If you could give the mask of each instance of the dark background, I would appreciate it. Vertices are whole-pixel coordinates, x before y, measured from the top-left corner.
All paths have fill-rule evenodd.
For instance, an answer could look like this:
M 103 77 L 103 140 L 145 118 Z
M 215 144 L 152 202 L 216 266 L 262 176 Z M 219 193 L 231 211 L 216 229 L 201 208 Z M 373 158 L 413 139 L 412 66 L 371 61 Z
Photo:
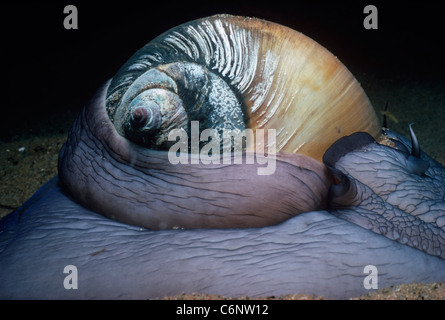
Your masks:
M 140 2 L 118 1 L 103 2 L 67 1 L 1 5 L 1 76 L 3 80 L 1 106 L 0 140 L 8 141 L 19 134 L 41 130 L 41 120 L 68 111 L 77 112 L 98 86 L 112 76 L 135 51 L 156 36 L 172 27 L 190 20 L 219 13 L 254 16 L 282 24 L 302 32 L 320 43 L 332 52 L 355 74 L 370 73 L 378 71 L 381 77 L 394 78 L 414 78 L 420 81 L 429 81 L 443 78 L 444 69 L 444 6 L 439 2 L 321 1 L 300 1 L 294 0 L 262 2 L 256 1 L 209 1 L 203 2 L 185 1 L 177 2 L 157 0 Z M 79 30 L 67 30 L 63 28 L 64 6 L 74 4 L 78 8 Z M 368 4 L 374 4 L 378 10 L 378 30 L 365 30 L 363 26 L 364 8 Z

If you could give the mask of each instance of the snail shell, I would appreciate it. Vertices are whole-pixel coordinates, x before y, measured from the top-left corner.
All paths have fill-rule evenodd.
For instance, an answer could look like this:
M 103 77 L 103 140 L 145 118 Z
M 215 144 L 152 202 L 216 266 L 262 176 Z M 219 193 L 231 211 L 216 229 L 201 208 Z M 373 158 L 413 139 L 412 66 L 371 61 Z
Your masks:
M 298 153 L 319 160 L 330 145 L 341 137 L 359 131 L 366 131 L 376 138 L 380 132 L 374 109 L 360 85 L 343 64 L 325 48 L 303 34 L 278 24 L 258 19 L 224 15 L 218 15 L 183 24 L 161 35 L 136 52 L 115 76 L 108 90 L 106 105 L 111 120 L 120 134 L 135 142 L 151 148 L 161 148 L 166 146 L 168 133 L 174 128 L 182 128 L 190 133 L 190 121 L 199 120 L 201 128 L 241 130 L 246 128 L 257 129 L 276 129 L 276 151 Z M 141 121 L 141 114 L 148 115 Z
M 359 131 L 365 131 L 376 137 L 380 131 L 373 108 L 358 82 L 338 59 L 317 43 L 300 33 L 281 25 L 257 19 L 223 15 L 217 15 L 183 24 L 160 35 L 134 54 L 86 106 L 75 122 L 59 157 L 59 178 L 64 190 L 85 207 L 119 221 L 153 229 L 180 228 L 260 227 L 279 223 L 299 213 L 325 208 L 330 179 L 327 170 L 320 161 L 325 150 L 340 137 Z M 263 148 L 276 147 L 276 171 L 270 176 L 258 175 L 259 160 L 256 164 L 171 164 L 168 159 L 169 133 L 176 129 L 184 130 L 191 139 L 191 121 L 199 121 L 200 129 L 230 130 L 236 133 L 248 129 L 276 129 L 276 146 L 266 145 L 266 136 L 246 145 L 247 152 Z

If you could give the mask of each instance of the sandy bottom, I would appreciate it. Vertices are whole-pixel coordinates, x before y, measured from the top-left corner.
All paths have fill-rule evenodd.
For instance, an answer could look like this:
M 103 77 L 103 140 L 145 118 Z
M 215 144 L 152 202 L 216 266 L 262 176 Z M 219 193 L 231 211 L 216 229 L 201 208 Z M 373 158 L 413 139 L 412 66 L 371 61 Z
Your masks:
M 352 300 L 441 300 L 445 298 L 445 284 L 441 283 L 418 283 L 406 284 L 384 288 L 362 296 L 349 298 Z M 280 296 L 274 296 L 255 298 L 244 296 L 233 298 L 217 295 L 210 295 L 195 293 L 191 294 L 181 294 L 164 298 L 164 300 L 247 300 L 327 300 L 322 296 L 311 295 L 303 294 L 292 294 Z
M 76 115 L 74 111 L 61 110 L 59 114 L 55 114 L 48 118 L 38 119 L 32 124 L 24 124 L 18 134 L 4 138 L 0 142 L 0 217 L 5 215 L 17 208 L 47 181 L 57 173 L 57 163 L 58 153 L 65 140 L 69 129 Z M 445 82 L 431 81 L 427 79 L 407 80 L 402 77 L 387 79 L 368 74 L 357 74 L 352 70 L 360 82 L 370 98 L 381 120 L 385 102 L 389 101 L 390 116 L 388 120 L 388 128 L 408 136 L 408 124 L 415 122 L 414 128 L 423 150 L 437 160 L 445 164 L 445 101 Z M 445 299 L 445 286 L 441 283 L 417 284 L 413 283 L 381 289 L 371 294 L 351 299 Z M 227 299 L 226 297 L 200 294 L 181 294 L 167 299 Z M 297 294 L 277 297 L 265 297 L 265 299 L 324 299 L 317 296 Z M 241 299 L 248 299 L 248 297 L 237 297 Z

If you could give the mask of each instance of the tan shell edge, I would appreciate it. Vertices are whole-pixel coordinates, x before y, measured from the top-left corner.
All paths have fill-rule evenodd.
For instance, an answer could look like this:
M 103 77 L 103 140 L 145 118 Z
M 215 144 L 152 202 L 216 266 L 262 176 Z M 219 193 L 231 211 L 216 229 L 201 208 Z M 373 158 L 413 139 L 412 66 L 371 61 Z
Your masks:
M 243 94 L 250 113 L 250 128 L 276 129 L 276 151 L 304 154 L 320 161 L 327 148 L 341 137 L 360 131 L 368 132 L 375 138 L 379 137 L 381 129 L 378 123 L 376 114 L 368 98 L 359 83 L 344 65 L 329 51 L 313 40 L 299 32 L 275 23 L 258 19 L 223 15 L 216 15 L 209 19 L 225 19 L 229 23 L 249 30 L 256 37 L 261 37 L 259 59 L 255 79 L 254 87 Z M 255 95 L 262 88 L 268 90 L 262 104 L 253 110 Z M 272 63 L 266 59 L 275 59 Z M 265 78 L 271 81 L 265 84 Z

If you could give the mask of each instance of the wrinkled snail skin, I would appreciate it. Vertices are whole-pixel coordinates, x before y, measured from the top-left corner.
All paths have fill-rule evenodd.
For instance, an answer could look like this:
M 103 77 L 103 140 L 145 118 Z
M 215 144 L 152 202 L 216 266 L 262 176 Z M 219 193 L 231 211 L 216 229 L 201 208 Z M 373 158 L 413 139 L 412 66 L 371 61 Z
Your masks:
M 326 50 L 295 31 L 259 20 L 227 16 L 215 16 L 182 25 L 155 39 L 137 53 L 87 104 L 75 122 L 59 155 L 59 174 L 46 184 L 20 208 L 0 221 L 0 299 L 159 298 L 184 292 L 197 292 L 230 296 L 248 295 L 252 297 L 304 293 L 342 299 L 370 292 L 364 286 L 366 265 L 377 267 L 379 288 L 402 283 L 445 281 L 445 168 L 422 152 L 412 130 L 412 144 L 396 133 L 385 130 L 391 146 L 376 143 L 375 114 L 363 91 L 344 66 Z M 273 175 L 258 175 L 259 164 L 171 164 L 168 159 L 166 133 L 176 127 L 189 130 L 190 120 L 201 120 L 216 129 L 267 128 L 277 129 L 277 150 L 276 169 Z M 64 289 L 65 266 L 76 266 L 78 271 L 78 289 Z M 318 106 L 340 107 L 327 116 Z M 302 104 L 309 108 L 302 114 L 297 112 Z M 312 128 L 315 136 L 305 135 Z
M 73 126 L 68 139 L 61 151 L 59 159 L 59 174 L 62 185 L 72 198 L 92 210 L 123 222 L 152 229 L 236 227 L 258 227 L 276 224 L 302 212 L 324 209 L 330 182 L 326 168 L 316 160 L 300 155 L 277 155 L 275 172 L 271 175 L 257 175 L 258 166 L 264 166 L 256 162 L 252 164 L 210 165 L 196 164 L 174 165 L 169 162 L 167 151 L 152 150 L 138 146 L 117 134 L 105 111 L 104 98 L 108 86 L 108 82 L 86 106 Z
M 341 183 L 331 186 L 328 208 L 330 212 L 338 217 L 354 223 L 391 239 L 418 249 L 435 256 L 445 259 L 445 171 L 443 166 L 420 151 L 414 132 L 410 128 L 414 151 L 409 150 L 411 146 L 411 142 L 399 135 L 387 129 L 385 133 L 396 145 L 398 149 L 376 143 L 373 138 L 365 133 L 359 133 L 340 139 L 325 153 L 324 158 L 326 164 Z M 342 155 L 345 149 L 347 154 Z M 376 159 L 385 159 L 377 162 Z
M 60 155 L 59 168 L 60 180 L 66 192 L 82 205 L 119 221 L 152 229 L 191 228 L 258 227 L 279 223 L 298 213 L 323 209 L 330 181 L 324 166 L 317 162 L 328 147 L 340 137 L 358 131 L 366 131 L 376 137 L 379 132 L 375 112 L 358 82 L 338 59 L 314 41 L 291 29 L 263 20 L 221 15 L 185 23 L 160 35 L 134 54 L 86 108 L 75 124 Z M 198 121 L 201 129 L 241 131 L 247 129 L 276 129 L 275 147 L 278 153 L 275 173 L 269 176 L 258 176 L 258 161 L 253 165 L 171 165 L 167 157 L 168 135 L 173 129 L 184 129 L 191 138 L 191 121 Z M 264 146 L 268 140 L 260 138 L 246 147 L 248 152 L 256 151 L 258 146 Z
M 306 212 L 277 225 L 261 228 L 169 230 L 152 231 L 116 222 L 82 207 L 68 198 L 61 190 L 56 177 L 40 189 L 22 208 L 1 221 L 0 252 L 0 298 L 5 299 L 101 299 L 136 299 L 159 298 L 184 292 L 198 292 L 236 297 L 241 295 L 262 296 L 302 293 L 322 295 L 329 298 L 342 299 L 368 293 L 363 284 L 365 278 L 364 269 L 365 265 L 374 265 L 378 269 L 378 288 L 401 283 L 443 281 L 445 277 L 445 260 L 430 255 L 339 218 L 326 211 Z M 62 272 L 68 264 L 78 268 L 78 289 L 64 289 L 63 282 L 68 275 Z

